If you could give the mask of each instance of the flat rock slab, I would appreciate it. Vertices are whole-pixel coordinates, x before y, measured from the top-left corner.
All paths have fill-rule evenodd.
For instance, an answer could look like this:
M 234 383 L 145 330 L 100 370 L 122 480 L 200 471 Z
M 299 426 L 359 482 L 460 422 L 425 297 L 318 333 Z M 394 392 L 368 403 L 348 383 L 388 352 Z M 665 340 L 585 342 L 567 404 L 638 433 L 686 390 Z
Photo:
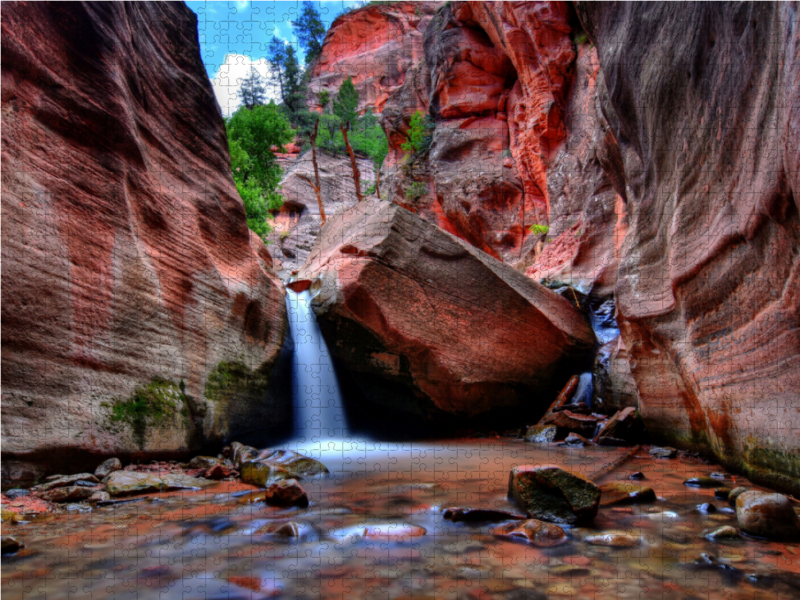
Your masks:
M 298 273 L 298 278 L 311 280 L 312 305 L 329 348 L 342 367 L 352 373 L 367 403 L 421 416 L 444 417 L 451 415 L 470 418 L 494 409 L 530 408 L 532 399 L 543 413 L 566 378 L 566 367 L 590 353 L 595 337 L 584 316 L 567 300 L 521 274 L 516 270 L 395 204 L 370 199 L 329 220 L 307 262 Z
M 206 487 L 214 484 L 214 482 L 181 474 L 171 473 L 161 474 L 130 471 L 117 471 L 110 474 L 106 482 L 107 491 L 113 496 L 136 493 L 160 491 L 175 489 L 196 489 Z

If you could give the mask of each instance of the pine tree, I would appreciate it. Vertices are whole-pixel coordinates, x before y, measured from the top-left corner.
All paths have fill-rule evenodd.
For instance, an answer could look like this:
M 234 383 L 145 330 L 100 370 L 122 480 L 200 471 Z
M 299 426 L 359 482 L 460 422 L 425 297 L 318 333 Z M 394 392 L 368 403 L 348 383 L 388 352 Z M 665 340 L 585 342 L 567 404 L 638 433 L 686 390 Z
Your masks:
M 248 109 L 252 109 L 256 106 L 265 104 L 266 100 L 266 91 L 263 80 L 255 68 L 251 67 L 250 75 L 243 79 L 238 94 L 243 106 Z
M 341 85 L 333 104 L 333 111 L 335 115 L 341 119 L 343 123 L 351 122 L 354 126 L 358 118 L 358 112 L 359 94 L 349 76 Z
M 268 50 L 268 59 L 272 66 L 272 74 L 273 82 L 277 85 L 285 112 L 293 126 L 299 126 L 299 116 L 305 109 L 305 89 L 303 77 L 304 74 L 297 60 L 295 49 L 289 44 L 284 43 L 280 38 L 273 37 Z
M 305 50 L 305 62 L 307 66 L 317 59 L 321 53 L 326 30 L 320 16 L 319 12 L 311 1 L 304 1 L 302 11 L 300 17 L 295 21 L 291 22 L 298 40 L 301 45 Z

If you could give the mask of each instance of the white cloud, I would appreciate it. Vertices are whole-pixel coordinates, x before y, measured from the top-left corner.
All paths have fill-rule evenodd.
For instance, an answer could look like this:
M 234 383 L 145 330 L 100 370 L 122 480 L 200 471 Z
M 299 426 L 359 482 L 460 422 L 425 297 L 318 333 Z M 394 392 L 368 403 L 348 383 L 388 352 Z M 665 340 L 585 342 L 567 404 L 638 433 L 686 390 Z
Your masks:
M 227 54 L 216 75 L 211 81 L 215 95 L 224 116 L 230 116 L 241 104 L 238 94 L 242 79 L 246 78 L 250 73 L 251 67 L 255 67 L 257 71 L 265 80 L 267 92 L 267 100 L 278 100 L 278 91 L 270 82 L 271 66 L 265 58 L 254 60 L 247 56 L 238 54 Z

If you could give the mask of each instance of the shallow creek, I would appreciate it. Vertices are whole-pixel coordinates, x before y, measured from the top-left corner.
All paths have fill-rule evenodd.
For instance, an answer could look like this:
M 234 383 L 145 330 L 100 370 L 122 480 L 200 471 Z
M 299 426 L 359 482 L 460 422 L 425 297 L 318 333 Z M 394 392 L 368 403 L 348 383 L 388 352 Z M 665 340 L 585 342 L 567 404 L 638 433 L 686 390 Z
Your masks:
M 324 461 L 332 475 L 302 482 L 312 501 L 309 509 L 275 509 L 253 500 L 254 487 L 225 481 L 205 490 L 149 494 L 145 500 L 95 509 L 89 513 L 52 515 L 3 529 L 24 543 L 26 548 L 2 561 L 3 600 L 30 598 L 101 598 L 218 599 L 283 597 L 288 598 L 535 598 L 786 599 L 800 597 L 800 545 L 745 539 L 720 544 L 704 540 L 701 532 L 720 525 L 736 525 L 736 516 L 725 500 L 714 499 L 714 490 L 686 487 L 683 480 L 724 470 L 692 458 L 654 459 L 643 450 L 597 482 L 627 480 L 631 472 L 643 471 L 646 485 L 654 488 L 659 500 L 650 504 L 601 508 L 592 528 L 568 528 L 569 542 L 553 548 L 541 548 L 489 534 L 495 524 L 454 523 L 443 519 L 443 508 L 454 506 L 517 510 L 506 498 L 509 470 L 519 464 L 557 464 L 591 476 L 624 454 L 628 449 L 544 447 L 504 438 L 404 444 L 331 444 L 329 449 L 296 448 Z M 636 546 L 618 549 L 585 544 L 585 536 L 613 529 L 639 538 Z M 266 525 L 294 521 L 301 537 L 290 538 L 257 532 Z M 720 486 L 751 485 L 741 477 L 728 478 Z M 711 502 L 717 512 L 701 512 L 697 506 Z

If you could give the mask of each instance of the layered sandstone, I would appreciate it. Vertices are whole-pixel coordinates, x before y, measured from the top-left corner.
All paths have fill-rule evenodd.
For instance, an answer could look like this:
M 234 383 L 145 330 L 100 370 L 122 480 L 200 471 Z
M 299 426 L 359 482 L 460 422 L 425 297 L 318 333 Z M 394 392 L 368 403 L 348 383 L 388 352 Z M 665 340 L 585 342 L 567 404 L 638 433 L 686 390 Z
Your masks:
M 541 414 L 551 402 L 568 369 L 587 357 L 594 344 L 594 336 L 586 320 L 568 301 L 511 268 L 395 204 L 370 199 L 331 219 L 321 232 L 320 239 L 297 277 L 311 280 L 312 305 L 341 374 L 350 374 L 370 411 L 385 409 L 427 420 L 467 418 L 504 409 L 516 411 L 517 416 Z
M 11 3 L 2 10 L 2 267 L 2 427 L 4 476 L 34 478 L 50 468 L 75 470 L 88 455 L 130 456 L 180 453 L 206 442 L 289 420 L 289 402 L 279 402 L 269 386 L 286 331 L 284 296 L 265 245 L 247 229 L 243 206 L 232 181 L 223 121 L 200 57 L 196 18 L 183 4 L 89 3 Z M 134 403 L 158 401 L 167 413 L 136 420 Z
M 651 433 L 680 447 L 707 450 L 730 467 L 744 470 L 749 477 L 800 492 L 800 220 L 797 201 L 800 196 L 800 46 L 796 3 L 720 4 L 578 4 L 578 12 L 591 41 L 596 45 L 603 77 L 597 80 L 599 102 L 622 158 L 608 167 L 610 175 L 625 183 L 630 226 L 621 248 L 616 293 L 623 337 L 639 392 L 641 413 Z

